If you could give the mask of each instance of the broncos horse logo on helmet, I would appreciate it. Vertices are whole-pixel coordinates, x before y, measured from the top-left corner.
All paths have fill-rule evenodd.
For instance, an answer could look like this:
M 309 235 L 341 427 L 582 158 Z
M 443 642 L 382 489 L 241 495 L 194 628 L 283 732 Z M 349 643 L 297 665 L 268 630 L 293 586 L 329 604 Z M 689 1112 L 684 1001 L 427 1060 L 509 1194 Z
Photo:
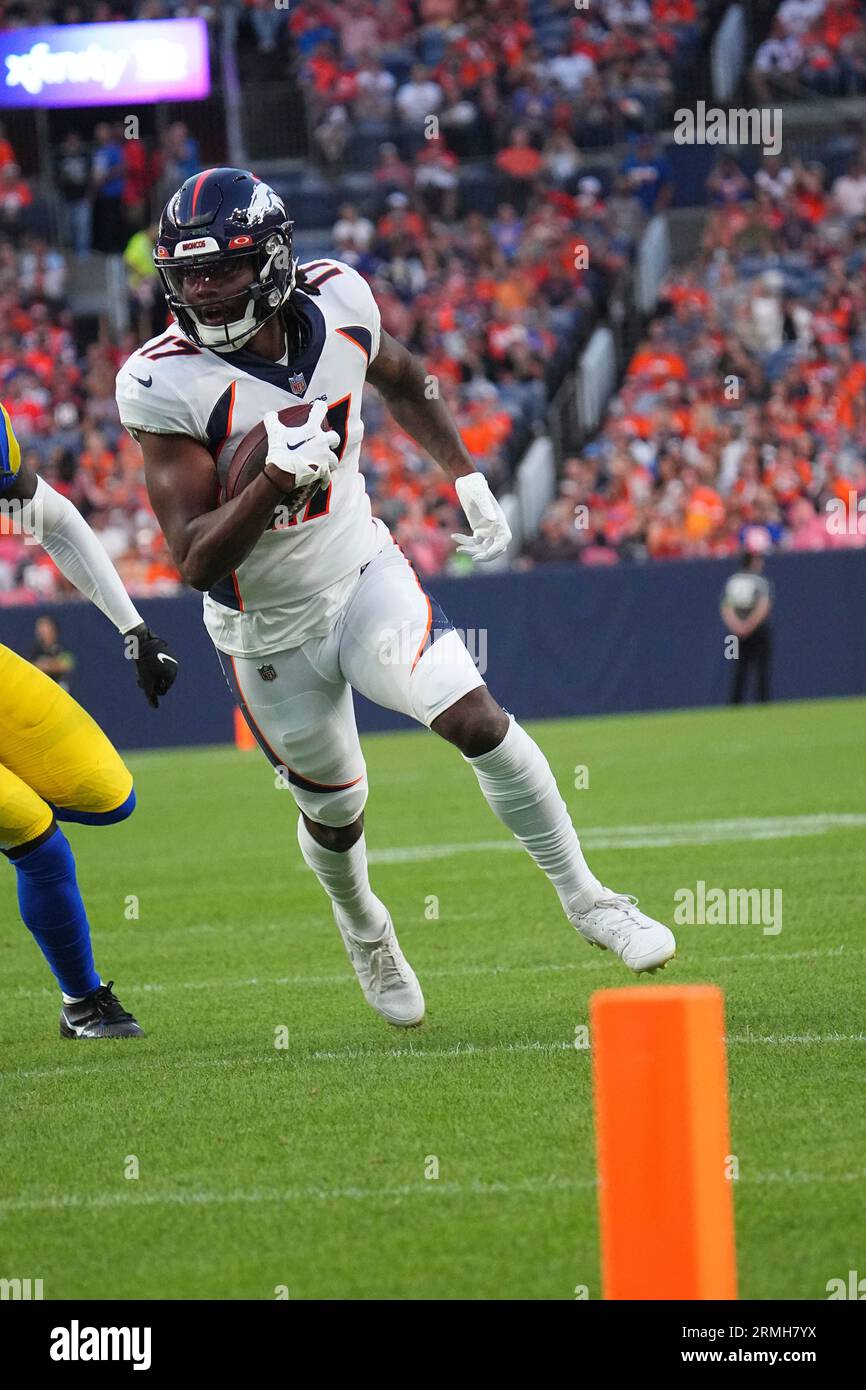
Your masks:
M 162 281 L 166 299 L 185 334 L 200 346 L 223 352 L 232 352 L 247 343 L 269 319 L 288 303 L 298 280 L 297 260 L 293 255 L 293 225 L 278 194 L 249 171 L 225 167 L 206 170 L 190 177 L 169 200 L 162 213 L 153 259 Z M 242 258 L 252 258 L 255 268 L 254 279 L 242 292 L 210 303 L 208 309 L 222 309 L 223 323 L 205 323 L 184 294 L 185 273 L 225 267 Z M 247 300 L 243 315 L 230 321 L 227 314 L 237 311 L 241 299 Z

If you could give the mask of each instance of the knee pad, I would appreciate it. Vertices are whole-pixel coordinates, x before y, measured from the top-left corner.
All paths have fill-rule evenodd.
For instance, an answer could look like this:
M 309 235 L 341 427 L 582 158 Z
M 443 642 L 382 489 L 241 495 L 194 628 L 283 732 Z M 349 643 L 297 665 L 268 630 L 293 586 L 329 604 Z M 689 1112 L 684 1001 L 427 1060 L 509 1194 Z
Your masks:
M 112 810 L 104 811 L 81 811 L 53 806 L 55 817 L 59 821 L 90 825 L 104 825 L 117 823 L 126 819 L 132 814 L 136 805 L 136 796 L 134 788 L 131 788 L 129 794 L 121 804 Z
M 368 795 L 368 784 L 366 770 L 357 781 L 346 787 L 335 790 L 315 790 L 291 785 L 297 806 L 312 820 L 332 828 L 339 828 L 353 823 L 364 810 Z

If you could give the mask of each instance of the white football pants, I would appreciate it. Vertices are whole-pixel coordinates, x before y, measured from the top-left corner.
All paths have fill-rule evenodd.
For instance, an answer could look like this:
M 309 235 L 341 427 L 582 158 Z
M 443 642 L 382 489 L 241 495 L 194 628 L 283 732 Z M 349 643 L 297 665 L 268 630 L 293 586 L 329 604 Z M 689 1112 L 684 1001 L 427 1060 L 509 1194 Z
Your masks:
M 396 542 L 386 547 L 366 565 L 332 629 L 326 636 L 311 638 L 298 647 L 259 659 L 218 655 L 235 699 L 259 745 L 290 786 L 299 807 L 312 821 L 339 828 L 355 821 L 367 803 L 368 783 L 354 715 L 352 688 L 380 706 L 403 713 L 427 726 L 467 692 L 485 684 L 461 636 L 426 592 Z

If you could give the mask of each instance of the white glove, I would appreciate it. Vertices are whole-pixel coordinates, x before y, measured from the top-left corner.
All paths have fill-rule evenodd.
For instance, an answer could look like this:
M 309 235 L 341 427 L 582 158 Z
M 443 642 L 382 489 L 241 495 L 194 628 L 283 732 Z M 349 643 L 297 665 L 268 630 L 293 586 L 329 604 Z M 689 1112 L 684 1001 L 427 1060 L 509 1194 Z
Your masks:
M 501 506 L 493 495 L 483 474 L 476 471 L 456 478 L 455 485 L 458 496 L 472 531 L 473 535 L 452 534 L 451 539 L 456 542 L 458 553 L 469 554 L 475 562 L 485 562 L 496 558 L 504 553 L 512 539 L 512 534 Z
M 331 476 L 331 467 L 336 461 L 332 451 L 339 445 L 340 437 L 335 430 L 323 431 L 322 423 L 328 409 L 326 397 L 314 400 L 306 423 L 300 426 L 286 426 L 280 422 L 276 411 L 270 411 L 264 418 L 268 440 L 268 451 L 265 462 L 294 477 L 296 488 L 317 482 L 321 489 L 327 489 Z

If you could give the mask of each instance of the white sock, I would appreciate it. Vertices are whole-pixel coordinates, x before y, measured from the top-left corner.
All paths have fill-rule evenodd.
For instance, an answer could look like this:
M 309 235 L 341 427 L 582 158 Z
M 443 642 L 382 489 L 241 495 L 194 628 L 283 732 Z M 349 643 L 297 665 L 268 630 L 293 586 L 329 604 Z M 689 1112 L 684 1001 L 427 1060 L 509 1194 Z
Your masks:
M 494 813 L 512 832 L 553 884 L 566 912 L 585 911 L 602 895 L 602 886 L 587 866 L 574 827 L 547 760 L 537 745 L 510 715 L 511 722 L 503 740 L 496 748 L 477 757 L 464 759 L 474 768 L 482 792 Z
M 73 1004 L 82 1002 L 86 996 L 76 997 L 69 996 L 61 991 L 62 995 L 62 1002 L 65 1004 Z M 103 983 L 100 977 L 100 988 Z
M 364 834 L 345 852 L 335 851 L 323 847 L 311 836 L 302 816 L 298 817 L 298 840 L 304 860 L 317 876 L 322 886 L 339 909 L 343 926 L 359 939 L 374 940 L 381 936 L 388 914 L 386 908 L 373 893 L 369 883 Z

